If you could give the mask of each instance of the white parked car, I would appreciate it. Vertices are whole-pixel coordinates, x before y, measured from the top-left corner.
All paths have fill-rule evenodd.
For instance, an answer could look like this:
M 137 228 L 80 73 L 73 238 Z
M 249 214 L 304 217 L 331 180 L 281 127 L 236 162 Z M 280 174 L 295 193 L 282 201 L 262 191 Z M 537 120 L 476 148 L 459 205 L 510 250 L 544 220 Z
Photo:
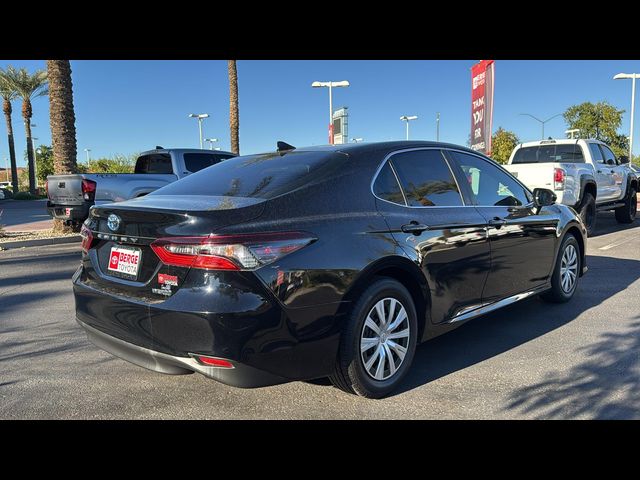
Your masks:
M 628 165 L 629 161 L 627 157 L 617 158 L 610 148 L 604 143 L 593 139 L 551 139 L 539 141 L 522 143 L 514 149 L 505 168 L 531 189 L 538 188 L 547 188 L 553 190 L 557 197 L 557 202 L 573 207 L 580 215 L 590 236 L 594 231 L 596 222 L 596 211 L 614 210 L 617 221 L 621 223 L 632 223 L 636 217 L 638 184 L 638 177 Z

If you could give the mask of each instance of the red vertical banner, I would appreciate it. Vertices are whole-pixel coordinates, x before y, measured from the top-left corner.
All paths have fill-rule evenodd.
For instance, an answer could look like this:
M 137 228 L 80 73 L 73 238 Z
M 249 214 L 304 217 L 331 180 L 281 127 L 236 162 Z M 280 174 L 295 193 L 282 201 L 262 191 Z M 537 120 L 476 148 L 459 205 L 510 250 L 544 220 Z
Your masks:
M 471 121 L 471 148 L 485 154 L 490 155 L 491 151 L 491 140 L 493 108 L 494 78 L 494 60 L 482 60 L 471 68 L 472 81 L 471 100 L 472 98 Z

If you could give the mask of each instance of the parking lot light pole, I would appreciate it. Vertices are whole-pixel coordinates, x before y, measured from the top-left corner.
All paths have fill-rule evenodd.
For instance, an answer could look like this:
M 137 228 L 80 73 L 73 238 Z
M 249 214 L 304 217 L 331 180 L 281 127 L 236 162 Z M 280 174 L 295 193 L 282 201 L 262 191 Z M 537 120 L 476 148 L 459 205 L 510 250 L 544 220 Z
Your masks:
M 214 150 L 214 148 L 213 144 L 216 142 L 218 142 L 218 139 L 214 138 L 208 138 L 204 140 L 210 143 L 210 150 Z
M 202 114 L 194 114 L 192 113 L 188 115 L 191 118 L 197 118 L 198 122 L 199 132 L 199 139 L 200 149 L 203 149 L 203 139 L 202 124 L 202 120 L 209 117 L 209 114 L 206 113 Z
M 544 134 L 544 125 L 549 121 L 557 117 L 562 115 L 562 113 L 557 114 L 545 120 L 542 120 L 528 113 L 522 113 L 519 115 L 523 115 L 528 116 L 541 123 L 542 130 L 542 134 L 541 138 L 543 141 L 545 137 Z
M 635 98 L 635 82 L 637 78 L 640 78 L 640 74 L 636 73 L 631 74 L 619 73 L 614 76 L 613 79 L 632 79 L 632 92 L 630 122 L 629 147 L 629 161 L 631 162 L 633 158 L 633 138 L 634 120 Z
M 348 87 L 350 84 L 347 80 L 334 82 L 332 81 L 325 82 L 315 81 L 310 85 L 314 88 L 327 87 L 329 88 L 329 142 L 332 146 L 334 144 L 333 127 L 333 116 L 332 93 L 332 88 L 337 87 Z
M 440 142 L 439 141 L 440 119 L 440 112 L 437 112 L 436 119 L 436 141 Z
M 358 143 L 363 141 L 365 140 L 361 137 L 356 137 L 358 138 L 353 138 L 350 140 L 354 143 Z
M 91 149 L 85 148 L 84 150 L 86 154 L 87 162 L 88 164 L 90 160 L 90 153 Z
M 400 117 L 400 120 L 406 122 L 406 140 L 409 140 L 409 122 L 418 118 L 419 117 L 415 115 L 413 116 L 406 116 L 406 115 Z
M 9 176 L 10 172 L 9 167 L 8 158 L 5 157 L 5 165 L 6 169 L 5 170 L 6 172 L 7 182 L 9 182 Z
M 39 138 L 31 136 L 32 144 L 32 149 L 34 157 L 34 172 L 36 180 L 36 189 L 38 185 L 37 173 L 38 171 L 37 162 L 37 152 L 35 146 L 35 141 Z

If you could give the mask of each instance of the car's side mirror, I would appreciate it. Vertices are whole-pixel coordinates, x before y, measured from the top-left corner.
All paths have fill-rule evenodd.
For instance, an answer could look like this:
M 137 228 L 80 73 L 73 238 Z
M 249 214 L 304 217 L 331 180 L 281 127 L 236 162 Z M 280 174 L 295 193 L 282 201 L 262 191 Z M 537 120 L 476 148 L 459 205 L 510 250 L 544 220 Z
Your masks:
M 533 196 L 534 206 L 538 208 L 538 209 L 542 207 L 547 206 L 553 205 L 556 201 L 557 197 L 555 193 L 549 189 L 539 188 L 535 188 L 533 191 Z
M 626 164 L 630 163 L 629 157 L 625 155 L 622 155 L 618 157 L 618 158 L 621 164 Z

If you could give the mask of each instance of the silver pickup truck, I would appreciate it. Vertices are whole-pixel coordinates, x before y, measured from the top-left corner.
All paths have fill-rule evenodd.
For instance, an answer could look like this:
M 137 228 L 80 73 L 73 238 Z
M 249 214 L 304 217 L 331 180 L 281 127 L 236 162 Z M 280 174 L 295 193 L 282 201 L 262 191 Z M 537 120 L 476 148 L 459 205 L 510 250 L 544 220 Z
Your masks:
M 91 206 L 105 203 L 118 202 L 145 195 L 170 183 L 235 155 L 231 152 L 194 149 L 166 149 L 157 146 L 156 149 L 144 152 L 137 158 L 133 174 L 111 174 L 105 173 L 87 174 L 53 175 L 47 177 L 47 210 L 52 217 L 63 220 L 67 223 L 82 223 L 87 217 Z
M 636 215 L 636 195 L 638 191 L 638 178 L 631 168 L 627 157 L 617 158 L 611 149 L 603 142 L 593 139 L 550 139 L 520 144 L 514 149 L 505 168 L 531 189 L 536 188 L 546 188 L 554 191 L 557 197 L 557 202 L 573 207 L 581 216 L 589 235 L 592 235 L 595 229 L 597 211 L 613 210 L 618 223 L 632 223 Z

